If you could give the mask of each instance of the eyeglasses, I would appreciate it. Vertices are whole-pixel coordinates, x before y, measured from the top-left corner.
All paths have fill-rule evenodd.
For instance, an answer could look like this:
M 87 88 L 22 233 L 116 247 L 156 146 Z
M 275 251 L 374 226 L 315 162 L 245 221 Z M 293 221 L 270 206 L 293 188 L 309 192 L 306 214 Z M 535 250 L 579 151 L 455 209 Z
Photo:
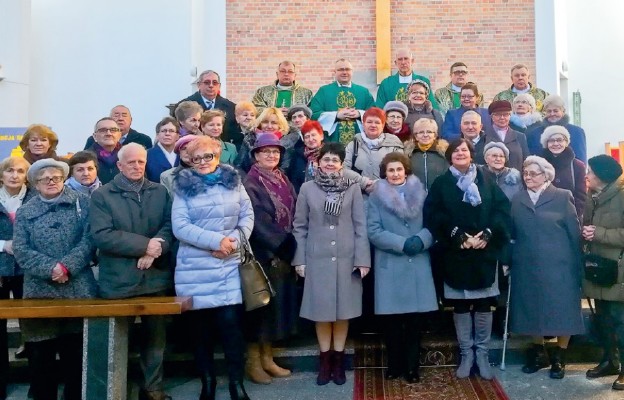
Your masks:
M 98 128 L 96 132 L 99 133 L 106 133 L 110 131 L 111 133 L 115 133 L 120 132 L 120 129 L 116 127 L 109 128 L 105 128 L 105 127 L 103 128 Z
M 211 161 L 215 158 L 215 154 L 213 153 L 205 153 L 204 155 L 200 156 L 195 156 L 191 159 L 192 163 L 196 165 L 201 165 L 202 161 L 207 163 Z
M 453 75 L 467 75 L 468 73 L 468 71 L 466 70 L 455 70 L 454 72 L 453 70 Z
M 524 100 L 516 100 L 515 99 L 514 104 L 527 104 L 525 105 L 531 104 L 528 101 Z
M 401 115 L 388 115 L 387 118 L 389 120 L 402 120 L 403 118 L 403 116 Z
M 491 154 L 489 155 L 488 156 L 488 157 L 496 159 L 505 159 L 505 155 L 499 154 Z
M 492 116 L 496 118 L 507 118 L 511 116 L 511 113 L 509 112 L 505 112 L 507 113 L 493 113 Z
M 210 86 L 210 85 L 215 86 L 217 86 L 221 83 L 217 80 L 206 80 L 201 82 L 203 85 Z
M 339 157 L 324 157 L 319 160 L 325 163 L 330 163 L 337 164 L 341 163 L 341 161 Z
M 477 96 L 473 95 L 463 95 L 463 94 L 459 97 L 462 99 L 471 99 Z
M 545 173 L 543 172 L 539 172 L 539 173 L 532 171 L 523 171 L 523 176 L 526 177 L 534 178 L 540 175 L 542 175 Z
M 281 151 L 278 149 L 263 149 L 258 152 L 266 156 L 273 155 L 277 155 L 281 154 Z
M 38 179 L 35 181 L 39 184 L 48 184 L 52 182 L 56 184 L 61 182 L 63 181 L 63 177 L 61 176 L 52 176 L 54 177 L 50 177 Z
M 163 133 L 177 133 L 178 131 L 174 129 L 162 129 L 158 132 Z
M 418 95 L 423 96 L 427 93 L 423 91 L 412 91 L 408 94 L 411 95 Z
M 429 130 L 425 130 L 427 131 L 423 131 L 415 132 L 415 135 L 436 135 L 437 133 L 437 132 Z
M 553 139 L 548 139 L 547 143 L 552 144 L 561 144 L 567 141 L 563 138 L 555 138 Z

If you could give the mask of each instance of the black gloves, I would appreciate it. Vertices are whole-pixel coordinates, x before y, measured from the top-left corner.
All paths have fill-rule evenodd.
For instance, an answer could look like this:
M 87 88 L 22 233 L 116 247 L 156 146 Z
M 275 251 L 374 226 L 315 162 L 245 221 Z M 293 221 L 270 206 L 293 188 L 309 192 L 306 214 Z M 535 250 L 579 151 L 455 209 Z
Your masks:
M 403 252 L 407 255 L 412 256 L 417 254 L 423 250 L 424 246 L 424 244 L 421 239 L 417 236 L 412 236 L 405 241 L 403 248 Z

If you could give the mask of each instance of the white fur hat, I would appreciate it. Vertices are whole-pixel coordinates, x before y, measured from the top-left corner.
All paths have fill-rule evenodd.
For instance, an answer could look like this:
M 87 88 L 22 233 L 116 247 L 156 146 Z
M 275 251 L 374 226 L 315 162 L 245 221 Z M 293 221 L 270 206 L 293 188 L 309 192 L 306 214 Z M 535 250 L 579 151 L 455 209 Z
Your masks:
M 553 181 L 555 176 L 555 170 L 553 166 L 545 159 L 541 157 L 532 155 L 527 157 L 523 163 L 523 167 L 525 168 L 530 165 L 533 164 L 537 165 L 541 171 L 545 174 L 546 180 Z
M 509 159 L 509 150 L 505 144 L 501 142 L 489 142 L 484 146 L 484 150 L 483 152 L 484 158 L 487 154 L 487 152 L 493 148 L 497 148 L 502 150 L 507 160 Z
M 563 135 L 566 138 L 568 146 L 570 143 L 570 136 L 569 132 L 565 127 L 558 125 L 553 125 L 546 127 L 540 138 L 540 142 L 543 148 L 546 149 L 549 138 L 554 135 L 559 134 Z

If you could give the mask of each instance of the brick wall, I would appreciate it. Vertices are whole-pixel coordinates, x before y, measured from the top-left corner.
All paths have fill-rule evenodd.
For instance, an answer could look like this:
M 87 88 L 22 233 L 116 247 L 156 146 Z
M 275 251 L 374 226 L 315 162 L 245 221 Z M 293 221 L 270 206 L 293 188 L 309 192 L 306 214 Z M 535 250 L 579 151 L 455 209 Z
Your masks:
M 228 97 L 235 101 L 250 99 L 257 87 L 268 84 L 274 79 L 277 65 L 282 59 L 290 59 L 298 65 L 298 81 L 315 91 L 318 87 L 331 81 L 333 62 L 340 57 L 350 58 L 354 67 L 354 82 L 374 87 L 376 66 L 375 17 L 375 0 L 317 0 L 303 1 L 227 0 L 227 7 L 227 86 Z M 526 63 L 533 72 L 535 64 L 534 21 L 533 1 L 508 0 L 391 0 L 392 49 L 408 47 L 415 56 L 415 69 L 430 76 L 434 89 L 445 85 L 449 80 L 449 65 L 456 61 L 465 61 L 471 72 L 469 78 L 477 83 L 487 100 L 510 85 L 509 70 L 514 63 Z

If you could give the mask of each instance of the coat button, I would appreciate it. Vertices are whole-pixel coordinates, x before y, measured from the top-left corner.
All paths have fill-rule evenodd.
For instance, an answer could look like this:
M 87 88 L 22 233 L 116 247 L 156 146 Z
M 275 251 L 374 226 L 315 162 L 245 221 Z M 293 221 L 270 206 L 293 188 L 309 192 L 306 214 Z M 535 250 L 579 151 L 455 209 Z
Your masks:
M 334 225 L 330 225 L 330 229 L 332 230 L 336 228 L 335 227 Z
M 331 261 L 332 259 L 332 261 L 336 261 L 336 257 L 332 257 Z
M 412 260 L 411 258 L 407 260 L 409 261 L 407 262 L 410 262 L 411 264 Z
M 404 224 L 406 225 L 404 226 L 409 227 L 409 224 L 407 223 Z
M 331 245 L 334 246 L 336 245 L 336 241 L 331 241 Z

